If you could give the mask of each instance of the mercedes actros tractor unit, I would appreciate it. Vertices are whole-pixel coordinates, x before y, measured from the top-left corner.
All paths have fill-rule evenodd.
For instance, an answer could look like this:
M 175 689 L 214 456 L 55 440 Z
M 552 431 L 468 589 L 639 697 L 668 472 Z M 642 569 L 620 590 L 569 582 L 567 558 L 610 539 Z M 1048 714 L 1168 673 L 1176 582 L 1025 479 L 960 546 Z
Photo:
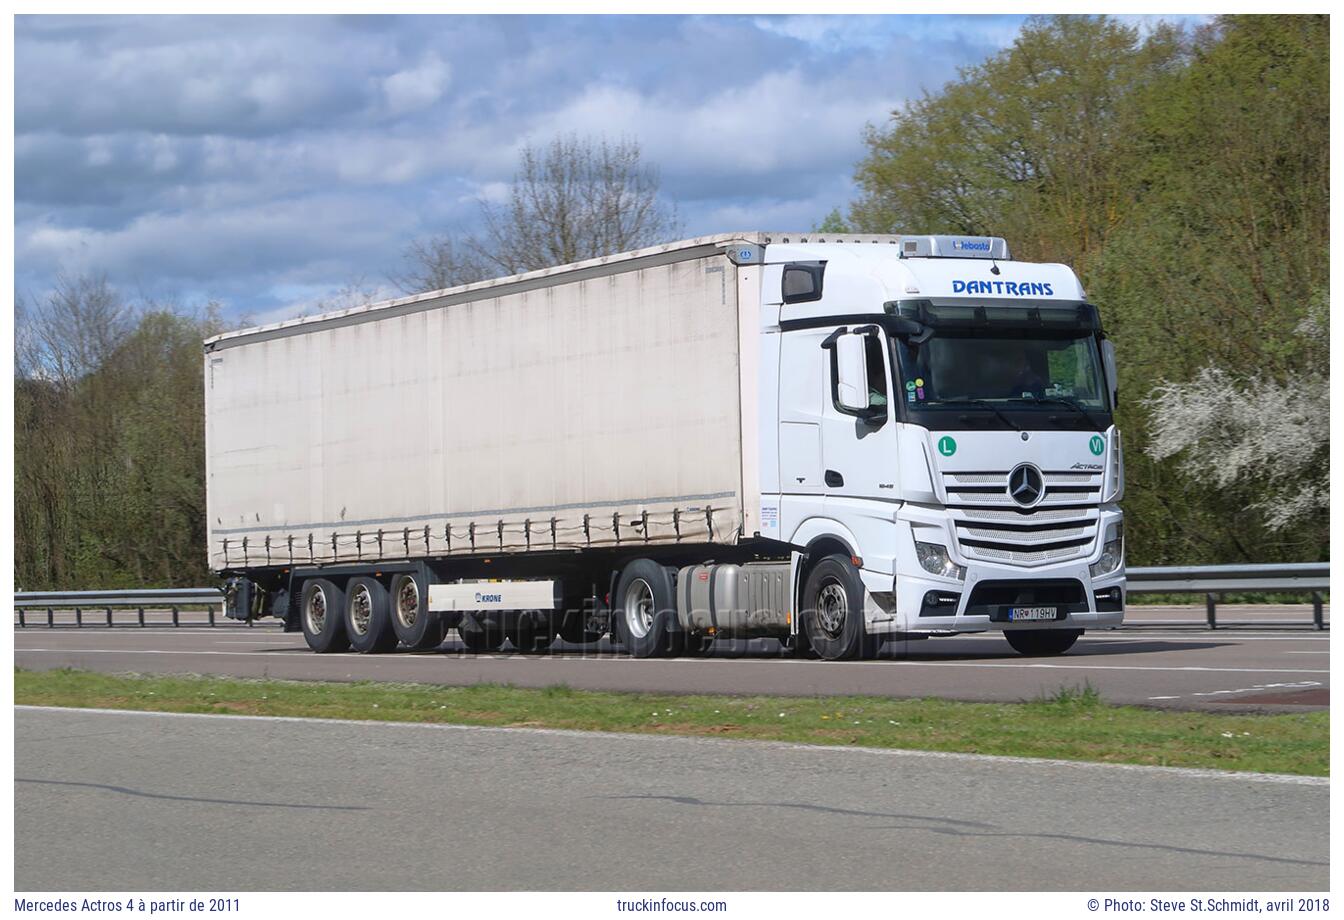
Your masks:
M 1124 615 L 1123 459 L 1113 416 L 1117 393 L 1114 351 L 1076 275 L 1066 265 L 1013 262 L 1003 239 L 953 236 L 873 236 L 750 232 L 709 236 L 217 336 L 205 342 L 209 561 L 226 583 L 226 613 L 238 619 L 278 616 L 317 652 L 433 649 L 454 629 L 469 650 L 541 651 L 557 636 L 574 644 L 610 640 L 637 658 L 705 653 L 715 640 L 776 638 L 794 652 L 829 659 L 868 658 L 883 641 L 996 631 L 1024 655 L 1062 654 L 1085 629 L 1116 626 Z

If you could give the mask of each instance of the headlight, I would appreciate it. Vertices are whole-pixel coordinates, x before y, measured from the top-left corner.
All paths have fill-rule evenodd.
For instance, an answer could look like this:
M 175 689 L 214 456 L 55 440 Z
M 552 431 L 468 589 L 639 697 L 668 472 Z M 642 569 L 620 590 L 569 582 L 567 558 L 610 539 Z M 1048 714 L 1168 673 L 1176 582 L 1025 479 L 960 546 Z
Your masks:
M 1123 523 L 1119 522 L 1109 526 L 1107 532 L 1106 539 L 1100 559 L 1089 567 L 1089 573 L 1093 579 L 1107 575 L 1117 570 L 1123 563 Z
M 945 547 L 941 545 L 915 541 L 916 554 L 921 567 L 930 573 L 943 577 L 959 580 L 963 580 L 965 576 L 965 569 L 951 560 Z

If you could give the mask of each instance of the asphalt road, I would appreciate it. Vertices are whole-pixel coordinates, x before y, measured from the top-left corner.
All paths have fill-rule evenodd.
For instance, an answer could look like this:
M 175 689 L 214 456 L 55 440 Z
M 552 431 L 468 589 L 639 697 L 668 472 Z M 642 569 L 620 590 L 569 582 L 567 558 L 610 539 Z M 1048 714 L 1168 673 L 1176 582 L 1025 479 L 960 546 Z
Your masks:
M 15 890 L 611 890 L 652 892 L 723 890 L 1176 890 L 1210 892 L 1322 890 L 1328 887 L 1328 780 L 685 738 L 460 727 L 18 708 L 15 713 Z
M 15 664 L 29 669 L 72 667 L 109 672 L 192 673 L 300 679 L 402 681 L 460 685 L 491 681 L 535 688 L 559 684 L 585 689 L 787 695 L 873 694 L 900 697 L 933 696 L 980 701 L 1018 701 L 1089 683 L 1108 701 L 1160 707 L 1286 711 L 1329 706 L 1329 635 L 1308 629 L 1230 629 L 1215 631 L 1140 626 L 1086 634 L 1068 655 L 1051 659 L 1028 659 L 1015 654 L 999 635 L 969 636 L 886 644 L 881 661 L 827 662 L 782 658 L 774 640 L 719 647 L 706 659 L 634 660 L 603 646 L 596 650 L 559 650 L 540 656 L 465 653 L 454 641 L 431 653 L 314 655 L 298 634 L 230 623 L 216 627 L 28 628 L 15 630 Z

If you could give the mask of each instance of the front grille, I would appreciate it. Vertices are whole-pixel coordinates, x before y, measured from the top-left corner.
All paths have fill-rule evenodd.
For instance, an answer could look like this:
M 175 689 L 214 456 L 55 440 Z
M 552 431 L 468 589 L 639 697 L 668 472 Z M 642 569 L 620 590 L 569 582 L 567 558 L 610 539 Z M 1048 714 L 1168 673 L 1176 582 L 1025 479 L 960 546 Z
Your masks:
M 1032 508 L 1022 508 L 1007 492 L 1008 471 L 944 473 L 943 480 L 960 550 L 967 559 L 1030 566 L 1038 566 L 1087 556 L 1097 539 L 1102 473 L 1044 470 L 1045 497 Z

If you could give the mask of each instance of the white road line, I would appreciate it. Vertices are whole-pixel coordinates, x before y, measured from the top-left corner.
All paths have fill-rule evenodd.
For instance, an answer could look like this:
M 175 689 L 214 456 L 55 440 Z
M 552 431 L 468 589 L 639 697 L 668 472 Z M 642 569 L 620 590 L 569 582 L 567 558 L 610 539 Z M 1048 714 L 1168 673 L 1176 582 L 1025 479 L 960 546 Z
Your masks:
M 1090 633 L 1079 639 L 1082 644 L 1101 642 L 1123 643 L 1163 641 L 1168 642 L 1213 641 L 1225 643 L 1243 641 L 1330 642 L 1330 634 L 1314 632 L 1294 635 L 1255 633 L 1230 630 L 1214 632 L 1203 630 L 1196 632 L 1176 632 L 1164 630 L 1148 632 L 1137 631 Z M 15 638 L 37 639 L 55 635 L 97 638 L 133 638 L 146 636 L 201 635 L 219 636 L 223 635 L 248 636 L 246 640 L 218 640 L 223 641 L 250 641 L 273 640 L 302 643 L 302 636 L 297 633 L 285 633 L 269 629 L 252 632 L 233 631 L 224 634 L 218 629 L 163 628 L 96 630 L 88 628 L 81 632 L 73 629 L 68 630 L 48 631 L 44 627 L 15 631 Z M 990 642 L 1004 641 L 998 633 L 977 633 L 948 637 L 934 637 L 935 642 L 948 640 Z
M 120 715 L 177 719 L 204 719 L 342 725 L 395 730 L 423 730 L 480 733 L 523 733 L 577 738 L 592 741 L 619 739 L 646 742 L 693 744 L 698 746 L 725 747 L 755 746 L 845 756 L 855 754 L 900 758 L 921 758 L 993 764 L 1042 765 L 1106 772 L 1121 771 L 1180 777 L 1328 787 L 1330 778 L 1289 774 L 1254 773 L 1205 769 L 1106 763 L 963 753 L 830 745 L 813 745 L 791 742 L 759 741 L 666 734 L 582 731 L 569 729 L 481 726 L 431 723 L 312 718 L 308 717 L 163 712 L 132 710 L 15 705 L 15 710 L 41 714 L 51 713 Z
M 1234 668 L 1191 666 L 1143 666 L 1131 665 L 1019 663 L 979 663 L 973 662 L 888 660 L 847 662 L 848 668 L 869 667 L 914 667 L 1057 670 L 1088 670 L 1271 674 L 1330 674 L 1330 669 L 1263 668 Z M 181 657 L 200 656 L 254 657 L 270 659 L 280 656 L 299 656 L 312 657 L 313 653 L 305 649 L 259 652 L 171 649 L 79 649 L 23 648 L 15 652 L 63 654 L 169 655 Z M 759 660 L 745 659 L 643 659 L 641 667 L 671 666 L 719 666 L 727 662 L 737 665 L 815 667 L 833 667 L 825 662 L 771 658 Z M 633 660 L 623 656 L 583 657 L 556 656 L 530 657 L 491 655 L 473 655 L 473 660 L 596 662 L 628 662 Z M 417 655 L 385 659 L 389 661 L 443 661 L 444 655 Z M 359 653 L 324 654 L 323 659 L 342 658 L 367 658 Z

